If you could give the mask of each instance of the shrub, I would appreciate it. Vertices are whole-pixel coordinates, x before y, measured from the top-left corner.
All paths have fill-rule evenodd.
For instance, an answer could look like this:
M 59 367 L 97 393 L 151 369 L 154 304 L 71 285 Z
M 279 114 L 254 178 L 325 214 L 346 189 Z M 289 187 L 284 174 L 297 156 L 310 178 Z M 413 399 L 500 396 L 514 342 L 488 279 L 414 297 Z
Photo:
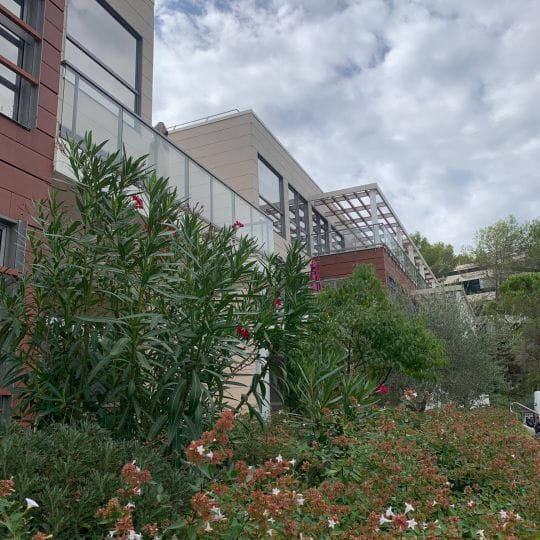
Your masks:
M 533 538 L 540 531 L 536 509 L 540 488 L 540 471 L 534 465 L 540 456 L 540 447 L 507 412 L 494 409 L 459 411 L 452 408 L 421 414 L 400 406 L 397 410 L 386 410 L 373 424 L 358 426 L 342 418 L 343 434 L 329 438 L 325 446 L 314 442 L 296 455 L 276 451 L 275 447 L 256 463 L 229 460 L 222 464 L 211 464 L 211 457 L 216 453 L 231 455 L 232 449 L 227 439 L 205 436 L 190 447 L 188 455 L 202 476 L 201 491 L 191 499 L 192 515 L 187 518 L 181 529 L 188 538 L 259 538 L 267 536 L 282 538 L 388 538 L 405 537 L 440 538 Z M 261 445 L 269 438 L 266 433 L 260 440 Z M 334 412 L 329 422 L 339 420 Z
M 34 500 L 40 505 L 29 512 L 31 519 L 29 525 L 33 532 L 42 531 L 53 535 L 54 539 L 104 538 L 108 530 L 98 526 L 95 512 L 101 507 L 124 486 L 120 475 L 123 465 L 136 460 L 138 465 L 151 471 L 153 482 L 142 489 L 142 495 L 130 498 L 136 504 L 137 514 L 136 526 L 140 529 L 144 524 L 174 520 L 178 513 L 185 509 L 191 495 L 188 470 L 165 459 L 156 451 L 137 442 L 113 440 L 105 430 L 93 424 L 84 424 L 79 427 L 60 425 L 54 425 L 35 431 L 12 424 L 0 424 L 0 475 L 5 479 L 13 478 L 16 492 L 11 496 L 23 506 L 25 496 Z M 0 536 L 5 537 L 4 532 L 0 527 Z
M 32 418 L 34 425 L 90 419 L 122 436 L 162 441 L 169 449 L 177 449 L 209 427 L 226 404 L 225 397 L 237 372 L 258 359 L 259 349 L 268 349 L 271 363 L 300 338 L 309 302 L 308 276 L 299 245 L 291 248 L 283 264 L 277 256 L 263 257 L 252 239 L 240 234 L 243 225 L 239 222 L 220 229 L 210 226 L 178 199 L 175 190 L 145 167 L 143 158 L 135 160 L 115 154 L 103 159 L 101 145 L 95 145 L 88 135 L 83 142 L 71 144 L 69 159 L 77 181 L 72 185 L 76 209 L 60 203 L 57 191 L 39 205 L 38 228 L 31 237 L 31 264 L 13 296 L 0 285 L 0 364 L 10 366 L 16 386 L 19 417 Z M 253 381 L 250 391 L 260 395 L 266 364 L 260 376 Z

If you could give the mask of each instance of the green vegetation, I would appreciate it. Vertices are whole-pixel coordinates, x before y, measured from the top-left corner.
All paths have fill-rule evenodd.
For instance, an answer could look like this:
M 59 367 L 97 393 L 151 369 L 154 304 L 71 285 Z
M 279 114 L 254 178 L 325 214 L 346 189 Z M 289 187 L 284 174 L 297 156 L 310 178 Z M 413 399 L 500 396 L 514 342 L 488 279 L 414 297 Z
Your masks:
M 450 244 L 446 244 L 442 242 L 438 242 L 431 244 L 420 232 L 416 232 L 410 236 L 423 256 L 436 277 L 443 278 L 458 265 L 473 262 L 473 258 L 468 253 L 461 253 L 457 255 L 454 252 L 454 247 Z
M 0 426 L 0 537 L 43 540 L 50 534 L 57 538 L 138 540 L 188 538 L 407 538 L 532 538 L 540 532 L 535 511 L 540 494 L 539 446 L 510 415 L 495 408 L 468 410 L 481 394 L 506 392 L 499 361 L 502 331 L 492 321 L 505 318 L 518 327 L 522 341 L 512 344 L 522 362 L 521 388 L 537 384 L 539 281 L 535 272 L 508 277 L 500 286 L 493 318 L 475 322 L 449 296 L 389 297 L 371 267 L 360 266 L 336 288 L 313 294 L 300 244 L 292 245 L 284 259 L 263 256 L 237 223 L 218 229 L 207 224 L 140 160 L 118 156 L 102 157 L 102 148 L 88 137 L 70 145 L 69 160 L 78 180 L 73 187 L 75 208 L 62 203 L 57 191 L 39 205 L 38 227 L 32 235 L 29 270 L 15 287 L 0 279 L 0 361 L 5 379 L 17 393 L 16 412 L 23 425 Z M 264 422 L 259 413 L 267 396 L 266 374 L 285 409 Z M 238 371 L 259 368 L 237 401 L 227 395 L 238 382 Z M 454 403 L 434 411 L 426 411 L 428 400 Z M 535 254 L 536 244 L 531 240 L 525 253 Z M 526 228 L 534 238 L 534 223 Z

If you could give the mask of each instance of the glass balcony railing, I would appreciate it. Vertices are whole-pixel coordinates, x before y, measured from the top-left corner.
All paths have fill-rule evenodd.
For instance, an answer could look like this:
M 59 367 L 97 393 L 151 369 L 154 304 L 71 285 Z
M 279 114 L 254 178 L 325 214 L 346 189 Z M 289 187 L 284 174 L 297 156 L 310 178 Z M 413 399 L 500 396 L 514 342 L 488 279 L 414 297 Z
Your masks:
M 60 133 L 61 137 L 81 138 L 86 132 L 91 131 L 95 141 L 108 141 L 103 150 L 109 153 L 124 149 L 132 157 L 147 156 L 147 165 L 155 169 L 158 175 L 168 177 L 170 185 L 177 189 L 179 197 L 187 199 L 191 205 L 197 205 L 204 219 L 216 226 L 228 226 L 237 220 L 245 224 L 238 233 L 249 235 L 256 240 L 261 250 L 269 254 L 273 252 L 273 230 L 271 220 L 258 209 L 236 193 L 185 154 L 164 136 L 126 109 L 118 102 L 99 89 L 69 65 L 65 64 L 63 68 L 63 95 Z M 57 171 L 69 177 L 73 177 L 68 161 L 59 154 L 56 165 Z
M 418 269 L 413 263 L 405 251 L 385 228 L 381 227 L 379 230 L 378 240 L 373 230 L 367 231 L 360 230 L 356 231 L 349 230 L 345 231 L 340 231 L 329 238 L 321 239 L 319 235 L 313 235 L 311 245 L 313 246 L 314 256 L 318 256 L 337 253 L 367 249 L 379 246 L 384 245 L 402 270 L 419 289 L 428 288 L 429 286 Z

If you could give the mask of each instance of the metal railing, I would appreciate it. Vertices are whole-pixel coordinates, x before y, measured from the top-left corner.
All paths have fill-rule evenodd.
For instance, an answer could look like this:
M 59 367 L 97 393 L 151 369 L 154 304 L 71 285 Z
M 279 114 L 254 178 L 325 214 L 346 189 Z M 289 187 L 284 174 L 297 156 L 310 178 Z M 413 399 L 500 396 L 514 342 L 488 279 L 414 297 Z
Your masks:
M 134 157 L 147 156 L 147 165 L 156 170 L 157 174 L 168 178 L 171 186 L 177 189 L 178 196 L 189 201 L 191 205 L 197 205 L 204 219 L 219 227 L 230 225 L 239 220 L 245 225 L 238 232 L 253 237 L 257 242 L 260 249 L 267 253 L 273 253 L 273 230 L 271 220 L 257 208 L 231 189 L 183 152 L 167 138 L 124 107 L 114 98 L 98 88 L 72 66 L 64 62 L 63 73 L 63 94 L 60 133 L 61 137 L 82 138 L 86 132 L 92 131 L 94 141 L 107 141 L 103 149 L 108 154 L 124 149 L 128 155 Z M 74 178 L 66 157 L 57 155 L 56 170 L 66 176 Z
M 324 237 L 320 235 L 312 235 L 311 240 L 312 251 L 313 256 L 319 256 L 345 252 L 362 250 L 382 246 L 386 247 L 400 268 L 419 289 L 428 288 L 429 286 L 417 267 L 413 263 L 404 249 L 398 243 L 392 235 L 385 229 L 381 227 L 377 232 L 375 228 L 368 230 L 359 230 L 355 231 L 351 230 L 346 231 L 332 232 Z

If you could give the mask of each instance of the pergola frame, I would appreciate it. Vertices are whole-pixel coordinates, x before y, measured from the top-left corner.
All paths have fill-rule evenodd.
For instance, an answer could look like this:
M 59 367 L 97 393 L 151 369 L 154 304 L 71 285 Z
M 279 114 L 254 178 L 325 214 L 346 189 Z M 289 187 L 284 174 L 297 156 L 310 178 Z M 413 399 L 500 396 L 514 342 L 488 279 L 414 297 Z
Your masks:
M 353 236 L 357 242 L 355 249 L 367 248 L 382 244 L 381 233 L 390 234 L 430 286 L 435 286 L 439 284 L 435 276 L 377 184 L 373 183 L 314 195 L 309 199 L 310 205 L 326 218 L 335 231 Z

